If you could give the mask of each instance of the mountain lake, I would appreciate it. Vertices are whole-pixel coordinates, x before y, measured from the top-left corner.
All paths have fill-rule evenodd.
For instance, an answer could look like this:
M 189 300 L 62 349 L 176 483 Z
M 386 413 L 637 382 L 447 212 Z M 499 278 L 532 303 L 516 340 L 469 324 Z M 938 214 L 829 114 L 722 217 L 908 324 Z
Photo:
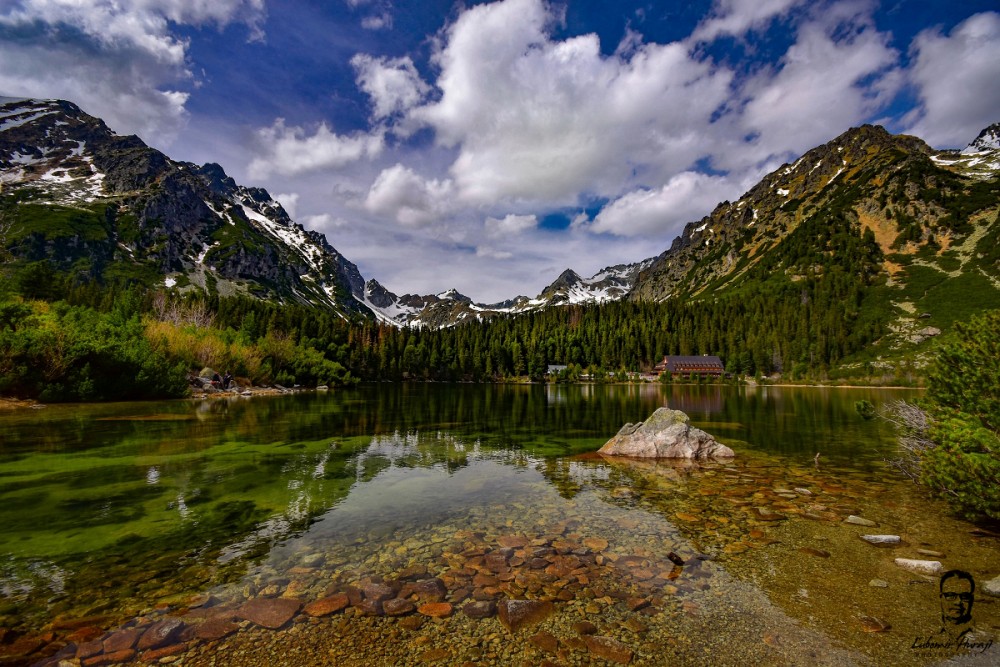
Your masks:
M 1000 574 L 1000 534 L 957 518 L 886 464 L 898 454 L 892 425 L 881 419 L 864 420 L 853 407 L 862 398 L 880 407 L 919 396 L 918 390 L 705 385 L 549 386 L 371 384 L 348 390 L 269 397 L 91 405 L 58 405 L 0 413 L 0 664 L 357 665 L 559 665 L 596 664 L 675 665 L 926 665 L 957 657 L 958 664 L 996 664 L 1000 657 L 992 638 L 1000 635 L 1000 598 L 987 596 L 982 585 Z M 736 450 L 731 461 L 685 463 L 604 459 L 594 452 L 625 423 L 642 421 L 663 405 L 686 411 L 694 423 Z M 977 583 L 969 622 L 960 626 L 943 617 L 939 576 L 903 569 L 896 558 L 939 561 L 942 569 L 967 571 Z M 898 542 L 874 546 L 862 535 L 898 535 Z

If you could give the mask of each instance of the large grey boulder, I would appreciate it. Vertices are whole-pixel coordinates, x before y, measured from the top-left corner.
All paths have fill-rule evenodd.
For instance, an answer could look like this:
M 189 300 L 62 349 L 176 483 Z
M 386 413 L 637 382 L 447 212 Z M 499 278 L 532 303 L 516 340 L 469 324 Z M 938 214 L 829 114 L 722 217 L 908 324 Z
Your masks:
M 672 458 L 689 459 L 730 458 L 736 456 L 732 449 L 718 442 L 706 432 L 691 426 L 689 418 L 684 412 L 667 408 L 659 408 L 644 422 L 637 424 L 627 424 L 598 451 L 603 455 L 648 458 Z

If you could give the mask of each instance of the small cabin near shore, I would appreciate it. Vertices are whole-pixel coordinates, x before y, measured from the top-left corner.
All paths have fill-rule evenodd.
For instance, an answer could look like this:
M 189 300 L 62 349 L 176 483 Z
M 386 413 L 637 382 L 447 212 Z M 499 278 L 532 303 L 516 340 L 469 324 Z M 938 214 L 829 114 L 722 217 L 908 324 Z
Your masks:
M 719 357 L 710 355 L 700 356 L 664 356 L 662 361 L 654 366 L 654 373 L 658 374 L 668 372 L 672 374 L 687 375 L 695 374 L 705 377 L 722 377 L 725 373 L 724 366 Z

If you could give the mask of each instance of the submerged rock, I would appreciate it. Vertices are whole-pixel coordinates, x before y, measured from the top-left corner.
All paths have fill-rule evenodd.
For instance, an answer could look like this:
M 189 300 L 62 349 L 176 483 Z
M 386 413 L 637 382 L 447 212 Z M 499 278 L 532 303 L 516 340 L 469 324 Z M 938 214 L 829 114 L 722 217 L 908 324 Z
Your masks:
M 983 583 L 982 588 L 983 592 L 991 596 L 1000 597 L 1000 575 Z
M 554 603 L 547 601 L 506 599 L 499 602 L 497 607 L 501 624 L 513 634 L 523 628 L 536 625 L 544 620 L 554 612 Z
M 939 561 L 896 558 L 894 562 L 898 566 L 912 573 L 934 576 L 940 575 L 943 570 L 943 566 Z
M 863 632 L 874 633 L 884 632 L 891 629 L 891 625 L 887 622 L 874 616 L 861 615 L 859 618 Z
M 735 455 L 732 449 L 716 441 L 711 435 L 700 429 L 691 426 L 689 418 L 684 412 L 667 408 L 658 408 L 646 422 L 638 424 L 627 424 L 598 451 L 601 455 L 648 458 L 677 458 L 688 459 L 731 458 Z
M 900 536 L 894 535 L 862 535 L 861 539 L 871 544 L 880 546 L 887 545 L 898 545 L 902 542 Z
M 873 527 L 877 526 L 877 523 L 868 519 L 854 515 L 849 515 L 844 521 L 845 523 L 867 527 Z
M 274 599 L 264 598 L 255 598 L 248 601 L 237 611 L 236 615 L 253 623 L 271 629 L 276 629 L 280 628 L 290 621 L 302 606 L 300 601 L 288 598 L 278 598 Z

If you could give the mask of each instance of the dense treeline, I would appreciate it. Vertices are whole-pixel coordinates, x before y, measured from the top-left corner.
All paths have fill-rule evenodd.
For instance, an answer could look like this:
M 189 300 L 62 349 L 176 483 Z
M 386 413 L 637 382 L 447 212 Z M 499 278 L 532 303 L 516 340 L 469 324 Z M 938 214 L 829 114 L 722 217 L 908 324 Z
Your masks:
M 598 371 L 647 370 L 666 354 L 712 354 L 720 356 L 730 372 L 746 374 L 782 372 L 793 377 L 825 376 L 834 365 L 883 336 L 888 316 L 884 293 L 874 285 L 882 256 L 872 233 L 861 234 L 848 217 L 818 215 L 806 221 L 749 273 L 740 287 L 714 299 L 709 293 L 687 300 L 675 299 L 659 303 L 625 301 L 601 305 L 559 307 L 522 315 L 497 318 L 436 331 L 419 331 L 371 325 L 350 329 L 346 364 L 361 377 L 386 379 L 489 380 L 511 376 L 542 377 L 548 364 L 572 364 Z
M 647 370 L 666 354 L 718 354 L 732 374 L 782 373 L 793 378 L 826 376 L 835 365 L 881 337 L 887 319 L 881 288 L 873 285 L 881 257 L 872 234 L 861 235 L 848 216 L 813 216 L 750 270 L 738 288 L 657 303 L 624 301 L 601 305 L 566 306 L 436 330 L 399 328 L 360 319 L 349 321 L 330 311 L 305 306 L 194 294 L 169 296 L 129 286 L 79 282 L 72 272 L 61 272 L 45 261 L 19 266 L 7 282 L 6 297 L 0 294 L 0 391 L 67 400 L 178 394 L 180 375 L 208 365 L 260 384 L 341 385 L 360 380 L 500 381 L 512 377 L 543 378 L 550 363 L 585 368 L 598 378 L 609 372 Z

